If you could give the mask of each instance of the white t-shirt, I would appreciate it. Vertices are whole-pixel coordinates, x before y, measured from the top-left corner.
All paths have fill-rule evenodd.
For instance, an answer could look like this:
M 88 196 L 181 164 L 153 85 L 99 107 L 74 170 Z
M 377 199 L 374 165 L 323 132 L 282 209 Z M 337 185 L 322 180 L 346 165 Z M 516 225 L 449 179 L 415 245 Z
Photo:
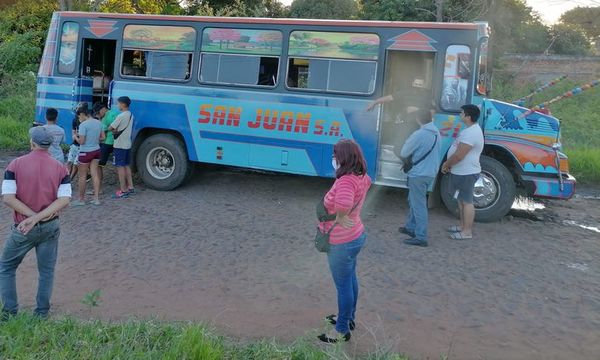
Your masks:
M 450 158 L 457 150 L 459 143 L 463 143 L 472 147 L 465 157 L 451 168 L 451 173 L 457 175 L 466 175 L 479 174 L 481 171 L 480 158 L 484 145 L 484 138 L 483 133 L 478 123 L 476 123 L 462 130 L 451 146 L 448 152 L 448 158 Z
M 109 126 L 119 131 L 124 130 L 119 137 L 114 140 L 113 147 L 119 149 L 131 149 L 132 145 L 131 138 L 133 123 L 134 119 L 130 111 L 124 111 L 117 116 L 115 121 Z

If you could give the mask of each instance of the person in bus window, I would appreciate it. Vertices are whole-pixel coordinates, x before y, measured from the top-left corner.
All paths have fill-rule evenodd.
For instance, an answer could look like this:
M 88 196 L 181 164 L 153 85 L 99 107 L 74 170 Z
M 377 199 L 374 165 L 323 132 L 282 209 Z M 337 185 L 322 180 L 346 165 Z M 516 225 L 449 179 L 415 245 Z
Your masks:
M 326 232 L 330 230 L 330 248 L 327 254 L 329 266 L 337 292 L 338 314 L 327 316 L 326 320 L 336 327 L 329 332 L 318 337 L 322 342 L 334 343 L 340 340 L 348 341 L 351 336 L 350 332 L 355 326 L 355 315 L 359 291 L 356 270 L 358 256 L 366 240 L 366 233 L 360 214 L 368 191 L 371 185 L 371 180 L 367 173 L 367 165 L 360 146 L 352 140 L 345 139 L 339 141 L 334 147 L 332 163 L 336 176 L 335 182 L 324 198 L 324 206 L 329 214 L 337 214 L 335 220 L 324 222 L 320 224 L 321 231 Z
M 448 151 L 448 158 L 442 166 L 442 172 L 445 174 L 450 172 L 452 188 L 455 197 L 459 202 L 460 225 L 450 227 L 448 230 L 452 239 L 458 240 L 471 239 L 475 213 L 475 209 L 473 204 L 474 186 L 479 177 L 481 171 L 480 158 L 484 145 L 484 138 L 482 130 L 477 122 L 480 115 L 480 110 L 476 105 L 468 104 L 461 107 L 462 110 L 460 115 L 461 119 L 465 126 L 453 143 Z
M 93 186 L 93 199 L 91 202 L 92 205 L 100 205 L 99 196 L 100 186 L 100 182 L 98 165 L 101 154 L 100 149 L 100 142 L 104 140 L 105 136 L 102 130 L 102 125 L 100 121 L 92 117 L 89 112 L 87 107 L 80 107 L 76 112 L 80 122 L 78 133 L 75 140 L 80 144 L 78 160 L 79 163 L 78 168 L 79 176 L 78 187 L 79 199 L 72 202 L 71 206 L 81 206 L 85 205 L 86 177 L 88 170 L 91 174 Z

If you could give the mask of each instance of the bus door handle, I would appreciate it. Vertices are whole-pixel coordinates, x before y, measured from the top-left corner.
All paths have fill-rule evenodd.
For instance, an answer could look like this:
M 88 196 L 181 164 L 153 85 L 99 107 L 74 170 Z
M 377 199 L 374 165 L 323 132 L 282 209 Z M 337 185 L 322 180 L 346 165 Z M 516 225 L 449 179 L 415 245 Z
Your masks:
M 281 165 L 283 166 L 287 166 L 288 164 L 288 162 L 289 154 L 287 150 L 283 150 L 281 156 Z

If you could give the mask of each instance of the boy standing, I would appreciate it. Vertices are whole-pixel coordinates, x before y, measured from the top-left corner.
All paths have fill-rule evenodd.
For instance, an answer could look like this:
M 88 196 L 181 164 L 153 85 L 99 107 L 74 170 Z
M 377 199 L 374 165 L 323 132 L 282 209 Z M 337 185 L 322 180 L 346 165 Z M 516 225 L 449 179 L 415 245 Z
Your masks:
M 105 133 L 105 140 L 100 145 L 101 155 L 99 163 L 100 169 L 100 181 L 102 184 L 103 174 L 103 169 L 106 165 L 110 156 L 113 152 L 114 141 L 114 137 L 112 132 L 108 130 L 110 126 L 115 120 L 120 113 L 114 110 L 106 108 L 108 107 L 103 103 L 96 103 L 93 108 L 93 114 L 96 118 L 102 122 L 102 128 Z
M 73 141 L 70 147 L 69 152 L 67 158 L 67 167 L 69 171 L 71 178 L 75 177 L 77 173 L 78 167 L 79 145 L 76 139 L 79 129 L 80 124 L 77 114 L 72 121 L 72 137 Z
M 64 143 L 65 137 L 65 131 L 59 126 L 56 123 L 58 115 L 58 111 L 53 108 L 48 108 L 46 111 L 46 116 L 45 116 L 47 124 L 44 126 L 53 139 L 52 143 L 48 151 L 51 156 L 60 162 L 64 164 L 65 160 L 64 154 L 61 147 L 61 144 Z
M 107 129 L 113 133 L 114 139 L 113 151 L 119 179 L 120 188 L 113 196 L 113 198 L 125 198 L 134 193 L 134 189 L 130 164 L 130 150 L 132 146 L 131 138 L 133 123 L 133 116 L 129 110 L 131 101 L 129 97 L 125 96 L 117 98 L 119 110 L 122 112 L 116 118 L 114 122 Z

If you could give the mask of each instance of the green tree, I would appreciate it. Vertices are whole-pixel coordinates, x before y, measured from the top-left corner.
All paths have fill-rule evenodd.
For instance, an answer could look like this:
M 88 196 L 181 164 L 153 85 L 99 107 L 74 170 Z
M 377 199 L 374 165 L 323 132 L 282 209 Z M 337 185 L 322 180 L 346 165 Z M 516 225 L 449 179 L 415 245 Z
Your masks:
M 578 7 L 568 11 L 563 14 L 560 19 L 561 23 L 567 25 L 579 26 L 585 33 L 588 39 L 595 44 L 597 50 L 600 54 L 600 6 L 596 7 Z
M 360 17 L 367 20 L 402 21 L 435 21 L 435 8 L 433 0 L 361 0 L 361 8 Z
M 357 17 L 358 13 L 358 3 L 354 0 L 294 0 L 290 7 L 290 16 L 296 18 L 334 19 L 351 19 Z
M 573 25 L 557 24 L 551 27 L 550 34 L 554 41 L 550 51 L 557 54 L 574 55 L 586 55 L 590 53 L 591 45 L 584 32 L 580 27 Z

